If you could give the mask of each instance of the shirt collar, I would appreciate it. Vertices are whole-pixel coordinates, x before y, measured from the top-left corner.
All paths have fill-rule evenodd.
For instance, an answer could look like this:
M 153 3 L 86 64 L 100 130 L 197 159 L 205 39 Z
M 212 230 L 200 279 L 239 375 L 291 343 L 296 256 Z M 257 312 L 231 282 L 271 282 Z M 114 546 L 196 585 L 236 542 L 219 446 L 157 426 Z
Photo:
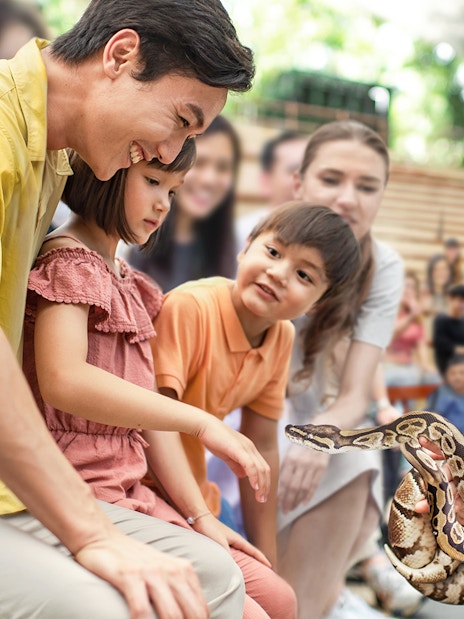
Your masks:
M 17 91 L 22 113 L 24 117 L 27 129 L 27 147 L 31 160 L 44 161 L 46 151 L 47 131 L 47 92 L 48 86 L 46 69 L 40 52 L 50 44 L 48 40 L 34 38 L 21 48 L 9 63 L 11 72 Z M 57 174 L 68 175 L 73 174 L 65 150 L 48 151 L 50 161 Z
M 229 286 L 219 288 L 220 292 L 218 296 L 219 307 L 224 330 L 229 348 L 231 352 L 248 352 L 253 350 L 264 359 L 269 358 L 275 343 L 278 330 L 278 323 L 270 327 L 267 332 L 263 344 L 256 349 L 252 349 L 243 329 L 232 302 Z

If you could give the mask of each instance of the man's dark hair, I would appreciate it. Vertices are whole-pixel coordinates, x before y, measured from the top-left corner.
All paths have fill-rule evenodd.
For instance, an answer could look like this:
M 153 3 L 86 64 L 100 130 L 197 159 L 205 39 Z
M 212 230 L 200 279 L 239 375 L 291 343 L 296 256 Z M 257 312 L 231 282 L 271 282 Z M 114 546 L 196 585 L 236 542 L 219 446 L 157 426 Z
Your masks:
M 228 14 L 219 0 L 92 0 L 79 21 L 73 28 L 56 39 L 51 47 L 54 56 L 69 64 L 76 64 L 92 56 L 101 50 L 115 33 L 126 28 L 135 30 L 140 38 L 140 71 L 132 77 L 143 82 L 156 80 L 168 74 L 177 74 L 195 78 L 212 87 L 222 87 L 232 91 L 244 92 L 250 89 L 254 75 L 253 55 L 251 50 L 241 44 Z
M 260 159 L 261 169 L 266 172 L 270 172 L 275 160 L 275 151 L 281 144 L 298 140 L 305 139 L 304 135 L 296 131 L 286 130 L 265 143 L 260 154 Z
M 455 365 L 459 365 L 464 364 L 464 355 L 462 354 L 457 354 L 450 358 L 446 365 L 446 369 L 447 369 Z
M 449 288 L 447 292 L 447 295 L 452 298 L 464 298 L 464 284 L 458 284 Z

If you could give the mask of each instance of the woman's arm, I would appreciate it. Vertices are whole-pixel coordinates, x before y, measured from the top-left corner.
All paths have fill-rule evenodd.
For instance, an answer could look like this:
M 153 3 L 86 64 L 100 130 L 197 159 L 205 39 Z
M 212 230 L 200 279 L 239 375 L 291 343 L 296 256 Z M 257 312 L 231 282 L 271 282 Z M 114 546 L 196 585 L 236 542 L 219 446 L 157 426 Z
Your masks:
M 264 504 L 256 501 L 249 486 L 239 479 L 241 499 L 241 505 L 245 529 L 249 540 L 263 552 L 270 561 L 274 569 L 277 570 L 276 525 L 277 499 L 277 493 L 279 470 L 279 460 L 277 440 L 277 421 L 265 418 L 244 406 L 241 417 L 241 432 L 250 438 L 269 464 L 271 471 L 271 488 L 268 501 Z
M 360 341 L 352 341 L 349 348 L 343 369 L 339 393 L 334 403 L 324 411 L 312 418 L 311 423 L 318 424 L 332 424 L 342 428 L 354 428 L 364 419 L 369 401 L 374 375 L 382 354 L 382 349 Z M 290 443 L 282 461 L 280 475 L 279 502 L 285 514 L 303 502 L 309 502 L 320 482 L 329 462 L 329 455 L 319 452 Z
M 396 420 L 401 415 L 400 411 L 391 404 L 389 400 L 387 388 L 385 380 L 383 366 L 382 362 L 379 362 L 374 375 L 372 390 L 372 394 L 376 407 L 376 420 L 378 424 L 385 424 Z
M 312 423 L 329 423 L 342 428 L 354 428 L 364 420 L 369 403 L 374 377 L 382 355 L 382 349 L 376 346 L 359 341 L 352 341 L 349 348 L 342 373 L 339 391 L 337 398 L 326 410 L 315 417 Z
M 191 564 L 184 560 L 163 554 L 124 535 L 110 522 L 100 509 L 89 487 L 80 477 L 56 445 L 45 425 L 24 377 L 4 335 L 0 329 L 0 464 L 0 476 L 33 514 L 61 540 L 81 565 L 118 589 L 126 599 L 133 619 L 152 616 L 152 604 L 161 619 L 168 616 L 199 617 L 206 619 L 209 615 L 199 582 Z
M 266 500 L 270 485 L 269 467 L 250 440 L 203 411 L 133 384 L 87 362 L 87 334 L 88 306 L 49 302 L 40 298 L 35 329 L 35 352 L 38 381 L 42 396 L 47 403 L 56 408 L 81 417 L 101 423 L 124 427 L 173 431 L 181 431 L 195 436 L 215 455 L 224 459 L 236 474 L 247 477 L 259 500 Z

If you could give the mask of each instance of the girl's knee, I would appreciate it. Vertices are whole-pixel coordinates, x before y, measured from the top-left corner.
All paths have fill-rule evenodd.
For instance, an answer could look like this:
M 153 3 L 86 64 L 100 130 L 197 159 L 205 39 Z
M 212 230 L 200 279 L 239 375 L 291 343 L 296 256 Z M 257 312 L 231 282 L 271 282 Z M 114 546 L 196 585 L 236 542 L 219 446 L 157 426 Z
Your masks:
M 280 577 L 278 577 L 278 581 L 272 583 L 272 587 L 273 594 L 271 602 L 272 602 L 272 609 L 269 609 L 268 613 L 272 618 L 285 619 L 296 619 L 297 615 L 297 599 L 296 594 L 290 584 Z
M 282 578 L 274 572 L 266 579 L 265 587 L 264 595 L 253 595 L 254 598 L 272 619 L 296 619 L 297 615 L 297 600 L 296 595 L 292 587 Z

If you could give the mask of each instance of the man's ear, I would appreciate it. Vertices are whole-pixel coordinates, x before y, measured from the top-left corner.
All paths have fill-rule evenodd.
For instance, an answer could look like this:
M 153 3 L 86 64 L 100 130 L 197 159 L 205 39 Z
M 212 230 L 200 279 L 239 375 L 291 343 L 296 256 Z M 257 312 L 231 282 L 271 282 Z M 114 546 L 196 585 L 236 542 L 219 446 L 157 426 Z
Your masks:
M 128 28 L 118 31 L 112 36 L 104 47 L 103 56 L 103 66 L 106 75 L 112 79 L 114 79 L 123 72 L 128 70 L 132 71 L 137 66 L 140 49 L 140 37 L 136 31 Z

